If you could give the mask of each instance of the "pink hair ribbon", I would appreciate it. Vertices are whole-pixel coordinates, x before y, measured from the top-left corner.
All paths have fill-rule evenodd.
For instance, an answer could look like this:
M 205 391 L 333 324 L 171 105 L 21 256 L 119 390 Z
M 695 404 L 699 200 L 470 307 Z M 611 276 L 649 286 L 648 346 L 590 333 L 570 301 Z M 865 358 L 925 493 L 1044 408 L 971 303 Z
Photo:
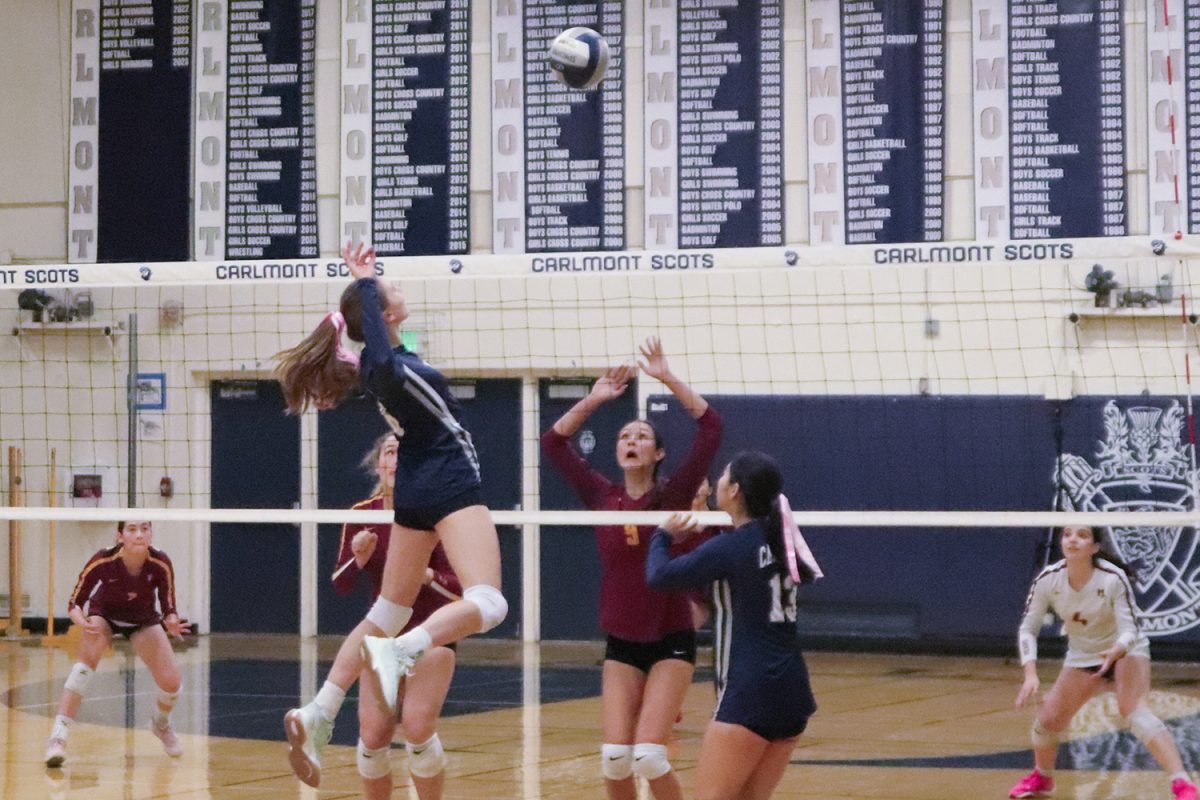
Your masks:
M 781 518 L 782 536 L 785 547 L 789 574 L 796 584 L 813 581 L 825 577 L 795 521 L 788 499 L 781 492 L 779 499 Z M 798 565 L 803 564 L 808 575 L 802 577 Z
M 328 312 L 322 320 L 322 324 L 326 321 L 330 321 L 336 329 L 337 341 L 336 356 L 338 360 L 348 363 L 357 368 L 360 360 L 358 355 L 344 346 L 342 342 L 342 336 L 346 327 L 346 323 L 343 314 L 339 311 Z

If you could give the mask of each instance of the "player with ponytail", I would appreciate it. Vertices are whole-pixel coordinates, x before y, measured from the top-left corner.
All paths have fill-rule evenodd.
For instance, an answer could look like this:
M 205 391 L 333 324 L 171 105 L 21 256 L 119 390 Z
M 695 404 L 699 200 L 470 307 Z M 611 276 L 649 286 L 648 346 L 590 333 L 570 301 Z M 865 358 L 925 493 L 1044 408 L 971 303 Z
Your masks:
M 444 375 L 399 343 L 398 327 L 409 315 L 402 290 L 378 279 L 374 249 L 347 244 L 342 253 L 355 282 L 341 295 L 338 311 L 327 314 L 303 342 L 279 355 L 278 373 L 290 413 L 298 413 L 309 407 L 332 408 L 359 388 L 375 398 L 398 439 L 392 523 L 379 596 L 367 615 L 342 644 L 324 685 L 311 703 L 285 714 L 284 725 L 289 744 L 289 761 L 298 778 L 310 786 L 320 786 L 320 752 L 331 736 L 334 718 L 365 663 L 368 688 L 389 714 L 396 714 L 400 680 L 426 651 L 498 625 L 507 614 L 507 603 L 499 590 L 501 577 L 498 535 L 481 495 L 478 459 L 470 436 L 459 422 L 460 410 Z M 434 546 L 440 542 L 464 589 L 462 598 L 436 609 L 426 621 L 397 637 L 409 622 Z M 342 335 L 365 345 L 360 357 L 342 345 Z
M 771 457 L 755 450 L 738 453 L 717 481 L 717 506 L 731 516 L 734 529 L 708 540 L 687 555 L 671 556 L 671 543 L 685 540 L 698 529 L 694 516 L 674 513 L 654 534 L 646 564 L 647 583 L 658 590 L 677 590 L 714 583 L 715 668 L 718 685 L 717 709 L 704 734 L 694 785 L 698 799 L 768 798 L 782 778 L 792 752 L 816 707 L 796 633 L 797 585 L 823 576 L 792 518 L 778 466 Z

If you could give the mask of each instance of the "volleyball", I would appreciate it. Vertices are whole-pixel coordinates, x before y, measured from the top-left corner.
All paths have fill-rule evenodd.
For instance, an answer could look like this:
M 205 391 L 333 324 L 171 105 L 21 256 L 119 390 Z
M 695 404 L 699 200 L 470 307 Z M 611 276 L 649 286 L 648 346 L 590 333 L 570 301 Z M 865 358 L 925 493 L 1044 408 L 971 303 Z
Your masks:
M 568 86 L 577 89 L 588 89 L 597 85 L 606 73 L 609 60 L 609 46 L 606 40 L 596 31 L 586 27 L 572 27 L 559 34 L 551 44 L 548 55 L 549 64 L 560 80 Z

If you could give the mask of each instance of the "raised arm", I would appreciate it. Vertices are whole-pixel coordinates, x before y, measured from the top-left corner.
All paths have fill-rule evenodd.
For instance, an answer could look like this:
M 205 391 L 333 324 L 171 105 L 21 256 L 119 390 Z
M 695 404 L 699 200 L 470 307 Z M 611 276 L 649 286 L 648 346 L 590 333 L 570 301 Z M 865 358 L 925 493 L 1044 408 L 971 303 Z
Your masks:
M 575 434 L 590 415 L 602 405 L 622 395 L 627 388 L 629 382 L 636 370 L 629 365 L 622 364 L 608 369 L 593 385 L 588 395 L 579 401 L 553 424 L 553 430 L 562 437 L 569 438 Z
M 646 563 L 646 577 L 647 585 L 658 591 L 680 590 L 705 585 L 726 576 L 732 564 L 736 563 L 738 541 L 734 538 L 737 534 L 720 535 L 706 541 L 691 552 L 671 558 L 671 548 L 673 541 L 685 541 L 698 528 L 692 515 L 674 514 L 664 525 L 656 530 L 650 543 Z
M 645 360 L 640 363 L 641 370 L 650 376 L 659 380 L 676 396 L 693 419 L 699 419 L 709 407 L 707 400 L 671 371 L 663 351 L 661 340 L 656 336 L 652 336 L 638 349 Z

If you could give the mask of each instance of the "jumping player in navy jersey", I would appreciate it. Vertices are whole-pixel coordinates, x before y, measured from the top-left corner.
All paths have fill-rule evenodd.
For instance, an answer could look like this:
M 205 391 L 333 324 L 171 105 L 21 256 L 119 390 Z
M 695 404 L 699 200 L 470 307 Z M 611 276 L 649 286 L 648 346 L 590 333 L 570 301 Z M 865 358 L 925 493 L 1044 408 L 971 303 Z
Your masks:
M 694 620 L 687 594 L 653 591 L 645 584 L 645 558 L 652 530 L 651 526 L 598 526 L 596 534 L 601 564 L 600 626 L 608 636 L 602 675 L 602 727 L 601 768 L 610 800 L 633 800 L 637 793 L 634 774 L 647 779 L 656 800 L 674 800 L 683 796 L 667 755 L 667 743 L 693 675 L 696 648 Z M 669 369 L 659 338 L 651 337 L 641 348 L 641 370 L 665 384 L 697 422 L 697 433 L 684 462 L 668 479 L 658 480 L 658 466 L 666 453 L 655 429 L 644 420 L 632 420 L 617 434 L 616 453 L 624 480 L 615 483 L 598 473 L 571 447 L 570 439 L 597 407 L 623 394 L 638 367 L 623 365 L 611 368 L 594 385 L 590 393 L 567 412 L 541 437 L 542 450 L 590 509 L 614 510 L 689 509 L 719 445 L 723 422 L 714 408 Z
M 323 687 L 311 703 L 285 714 L 285 729 L 290 747 L 289 760 L 299 779 L 313 787 L 321 784 L 320 752 L 331 736 L 334 719 L 364 662 L 370 669 L 363 674 L 390 714 L 396 713 L 400 679 L 427 650 L 500 625 L 508 611 L 500 589 L 499 537 L 480 493 L 479 463 L 470 437 L 458 420 L 460 410 L 443 375 L 398 342 L 397 327 L 409 316 L 402 291 L 377 279 L 374 249 L 347 244 L 342 253 L 355 282 L 342 293 L 339 312 L 330 313 L 302 343 L 279 354 L 278 372 L 289 411 L 300 412 L 310 405 L 332 409 L 355 389 L 364 389 L 374 398 L 399 439 L 393 504 L 394 520 L 387 549 L 380 596 L 367 615 L 343 643 Z M 438 609 L 426 621 L 393 640 L 407 625 L 434 546 L 440 541 L 464 588 L 463 597 Z M 351 340 L 366 343 L 360 358 L 340 344 L 343 331 Z
M 87 692 L 101 658 L 111 644 L 115 632 L 126 637 L 149 670 L 159 690 L 150 729 L 161 740 L 165 752 L 174 758 L 182 755 L 182 747 L 168 719 L 180 693 L 181 679 L 167 635 L 180 639 L 191 627 L 178 616 L 175 600 L 175 581 L 172 563 L 165 553 L 151 546 L 153 531 L 150 521 L 127 521 L 118 523 L 117 545 L 95 553 L 83 568 L 68 603 L 69 619 L 83 631 L 77 659 L 64 685 L 45 757 L 46 766 L 53 768 L 64 764 L 70 727 Z
M 781 517 L 781 475 L 775 462 L 767 455 L 751 451 L 738 454 L 721 474 L 716 491 L 718 507 L 730 514 L 735 530 L 715 536 L 691 552 L 671 558 L 671 542 L 686 540 L 698 527 L 691 515 L 675 514 L 653 535 L 646 565 L 647 583 L 658 590 L 679 590 L 719 582 L 715 592 L 716 668 L 719 688 L 716 711 L 704 734 L 694 786 L 699 800 L 761 800 L 770 796 L 782 777 L 796 743 L 816 708 L 796 633 L 796 573 L 802 581 L 820 573 L 791 558 Z
M 1139 629 L 1132 585 L 1123 565 L 1105 552 L 1093 528 L 1085 526 L 1064 526 L 1059 541 L 1064 558 L 1046 567 L 1035 579 L 1029 593 L 1018 636 L 1024 680 L 1015 705 L 1019 709 L 1036 696 L 1041 684 L 1037 672 L 1037 637 L 1051 608 L 1063 622 L 1068 642 L 1067 656 L 1055 683 L 1043 699 L 1031 730 L 1035 769 L 1012 788 L 1010 798 L 1048 797 L 1054 793 L 1053 773 L 1060 734 L 1087 700 L 1103 691 L 1116 691 L 1119 712 L 1170 778 L 1174 800 L 1197 800 L 1197 789 L 1185 771 L 1172 733 L 1145 703 L 1150 689 L 1150 648 L 1148 639 Z
M 454 673 L 455 655 L 452 645 L 431 648 L 422 658 L 420 669 L 403 678 L 402 701 L 399 717 L 383 710 L 370 681 L 361 681 L 358 707 L 359 733 L 356 760 L 367 800 L 386 800 L 392 794 L 391 745 L 398 721 L 407 745 L 409 772 L 420 800 L 440 800 L 443 794 L 446 757 L 436 726 Z M 384 562 L 390 538 L 390 525 L 352 526 L 348 524 L 343 527 L 337 562 L 332 578 L 336 591 L 349 595 L 360 575 L 368 577 L 374 600 L 382 587 Z M 422 623 L 436 610 L 459 597 L 462 588 L 439 543 L 433 551 L 406 630 Z M 355 509 L 391 509 L 394 486 L 397 438 L 390 432 L 377 439 L 362 464 L 379 478 L 370 498 L 355 505 Z

